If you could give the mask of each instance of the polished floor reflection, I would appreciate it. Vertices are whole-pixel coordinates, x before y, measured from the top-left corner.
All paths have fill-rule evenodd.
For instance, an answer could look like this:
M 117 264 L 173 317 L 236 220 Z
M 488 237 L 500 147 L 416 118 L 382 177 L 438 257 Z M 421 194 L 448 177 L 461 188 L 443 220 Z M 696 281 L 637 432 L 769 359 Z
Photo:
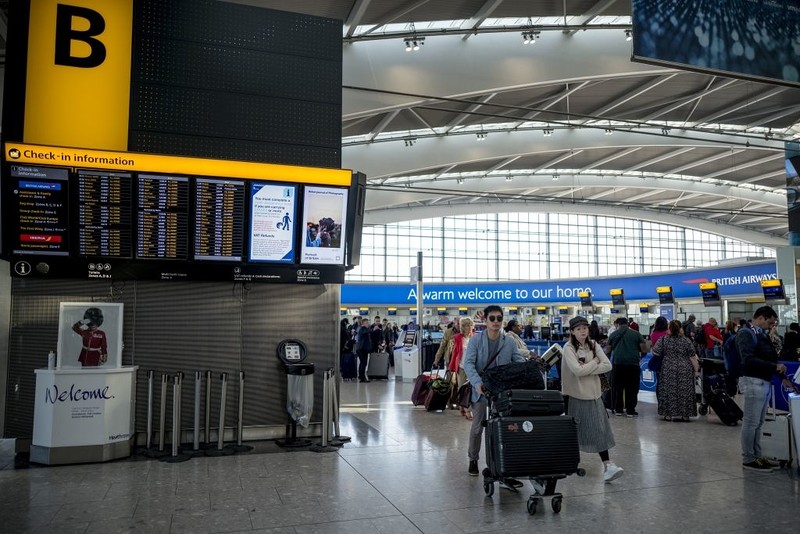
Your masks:
M 612 417 L 617 444 L 611 458 L 626 471 L 623 477 L 609 485 L 602 482 L 602 465 L 597 455 L 583 455 L 582 464 L 588 475 L 560 480 L 558 488 L 564 495 L 562 512 L 556 515 L 549 506 L 540 507 L 536 515 L 528 515 L 525 504 L 531 491 L 529 483 L 518 493 L 498 488 L 491 499 L 486 497 L 480 477 L 468 477 L 466 451 L 469 424 L 457 412 L 429 413 L 410 404 L 411 383 L 375 381 L 368 383 L 347 382 L 341 385 L 342 411 L 341 432 L 353 440 L 336 452 L 276 452 L 272 444 L 261 444 L 255 453 L 213 458 L 204 457 L 177 464 L 139 458 L 104 464 L 16 469 L 8 446 L 0 446 L 0 531 L 7 532 L 111 533 L 116 532 L 210 533 L 219 532 L 304 533 L 396 533 L 529 532 L 650 532 L 753 532 L 760 529 L 776 532 L 797 532 L 800 521 L 800 478 L 796 471 L 784 469 L 770 474 L 743 472 L 740 464 L 738 427 L 724 427 L 713 415 L 687 423 L 659 421 L 652 399 L 643 394 L 638 418 Z

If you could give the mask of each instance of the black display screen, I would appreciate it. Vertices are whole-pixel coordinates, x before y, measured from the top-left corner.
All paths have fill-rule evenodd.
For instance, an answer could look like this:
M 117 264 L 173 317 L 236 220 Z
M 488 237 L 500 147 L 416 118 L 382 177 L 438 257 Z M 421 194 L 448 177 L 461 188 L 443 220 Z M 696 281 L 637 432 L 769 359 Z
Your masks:
M 194 259 L 202 260 L 241 261 L 243 257 L 244 227 L 244 195 L 245 181 L 199 178 L 195 180 L 194 238 Z
M 137 246 L 136 257 L 150 259 L 167 259 L 184 260 L 188 258 L 188 219 L 189 197 L 189 178 L 155 175 L 139 175 L 137 182 Z
M 359 256 L 348 249 L 357 243 L 347 233 L 361 230 L 361 219 L 350 215 L 358 198 L 347 186 L 321 186 L 277 180 L 265 181 L 251 177 L 243 178 L 147 172 L 133 172 L 6 163 L 3 184 L 3 258 L 11 262 L 11 275 L 23 277 L 131 279 L 152 280 L 192 280 L 294 283 L 343 283 L 347 262 Z M 333 177 L 343 184 L 349 175 L 352 187 L 364 185 L 365 177 L 346 172 Z M 316 235 L 308 238 L 309 220 L 315 225 Z M 307 261 L 300 260 L 301 246 Z M 281 167 L 273 172 L 291 172 Z
M 80 256 L 104 258 L 130 258 L 132 254 L 132 176 L 128 173 L 118 173 L 98 171 L 80 170 L 77 172 L 78 240 L 78 252 Z
M 719 306 L 721 302 L 719 290 L 715 283 L 712 288 L 711 286 L 708 287 L 701 287 L 701 291 L 703 302 L 705 306 Z
M 762 289 L 765 300 L 769 301 L 780 300 L 785 300 L 785 294 L 783 285 L 781 283 L 777 285 L 766 286 L 762 286 Z
M 69 224 L 69 172 L 65 169 L 12 165 L 10 171 L 13 182 L 11 217 L 9 222 L 13 225 L 7 235 L 15 254 L 34 254 L 66 256 L 70 253 Z
M 658 295 L 659 300 L 659 304 L 672 304 L 674 303 L 674 299 L 672 291 L 668 291 L 670 292 L 659 292 Z
M 624 307 L 626 304 L 625 298 L 623 293 L 618 293 L 620 294 L 613 294 L 611 295 L 612 305 L 616 307 Z

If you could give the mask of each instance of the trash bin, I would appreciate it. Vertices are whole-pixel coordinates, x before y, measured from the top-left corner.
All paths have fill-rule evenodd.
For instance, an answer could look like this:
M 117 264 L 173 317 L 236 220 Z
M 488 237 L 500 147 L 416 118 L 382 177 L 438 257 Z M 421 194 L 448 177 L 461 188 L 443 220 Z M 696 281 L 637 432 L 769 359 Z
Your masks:
M 314 396 L 314 387 L 313 378 L 315 367 L 313 363 L 305 363 L 307 352 L 305 344 L 301 340 L 288 339 L 283 341 L 278 345 L 277 354 L 283 365 L 287 379 L 287 388 L 286 409 L 289 416 L 291 428 L 287 425 L 286 439 L 277 441 L 280 446 L 296 447 L 310 445 L 310 441 L 297 438 L 297 425 L 308 428 L 313 410 Z
M 278 346 L 277 355 L 283 364 L 287 378 L 287 392 L 286 409 L 292 420 L 304 428 L 308 427 L 313 409 L 314 394 L 313 377 L 315 367 L 313 363 L 303 363 L 307 356 L 306 346 L 302 341 L 294 339 L 282 340 Z

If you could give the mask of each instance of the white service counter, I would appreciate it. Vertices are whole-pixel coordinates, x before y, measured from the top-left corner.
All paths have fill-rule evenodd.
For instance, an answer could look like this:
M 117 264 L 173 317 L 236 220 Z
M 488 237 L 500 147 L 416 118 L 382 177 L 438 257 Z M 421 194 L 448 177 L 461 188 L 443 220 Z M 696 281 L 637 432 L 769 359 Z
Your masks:
M 119 458 L 130 456 L 134 429 L 135 401 L 135 386 L 137 366 L 116 368 L 36 369 L 36 391 L 34 411 L 34 422 L 30 461 L 43 464 L 64 464 L 108 461 Z
M 402 382 L 414 382 L 416 378 L 420 373 L 420 355 L 418 347 L 414 346 L 411 346 L 395 352 L 395 366 L 397 366 L 398 361 L 397 357 L 398 353 L 401 355 L 402 369 Z

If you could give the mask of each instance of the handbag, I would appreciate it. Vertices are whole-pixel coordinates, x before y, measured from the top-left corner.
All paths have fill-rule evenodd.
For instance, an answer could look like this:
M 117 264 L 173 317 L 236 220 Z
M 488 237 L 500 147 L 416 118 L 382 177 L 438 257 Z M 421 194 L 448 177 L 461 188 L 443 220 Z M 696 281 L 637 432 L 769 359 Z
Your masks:
M 461 407 L 465 408 L 469 408 L 471 405 L 472 387 L 472 383 L 466 382 L 458 389 L 457 396 L 457 404 Z
M 599 375 L 598 374 L 600 381 L 601 392 L 606 392 L 610 390 L 611 386 L 610 381 L 608 377 L 608 373 L 603 373 Z
M 663 341 L 664 337 L 660 337 L 653 348 L 650 360 L 648 362 L 647 366 L 650 371 L 656 372 L 660 372 L 663 362 L 664 355 L 663 354 Z M 660 350 L 656 354 L 655 350 L 660 344 L 661 346 Z
M 482 376 L 484 386 L 491 394 L 496 395 L 505 390 L 514 389 L 526 389 L 545 390 L 544 380 L 539 362 L 535 360 L 528 360 L 524 362 L 515 362 L 485 370 Z

